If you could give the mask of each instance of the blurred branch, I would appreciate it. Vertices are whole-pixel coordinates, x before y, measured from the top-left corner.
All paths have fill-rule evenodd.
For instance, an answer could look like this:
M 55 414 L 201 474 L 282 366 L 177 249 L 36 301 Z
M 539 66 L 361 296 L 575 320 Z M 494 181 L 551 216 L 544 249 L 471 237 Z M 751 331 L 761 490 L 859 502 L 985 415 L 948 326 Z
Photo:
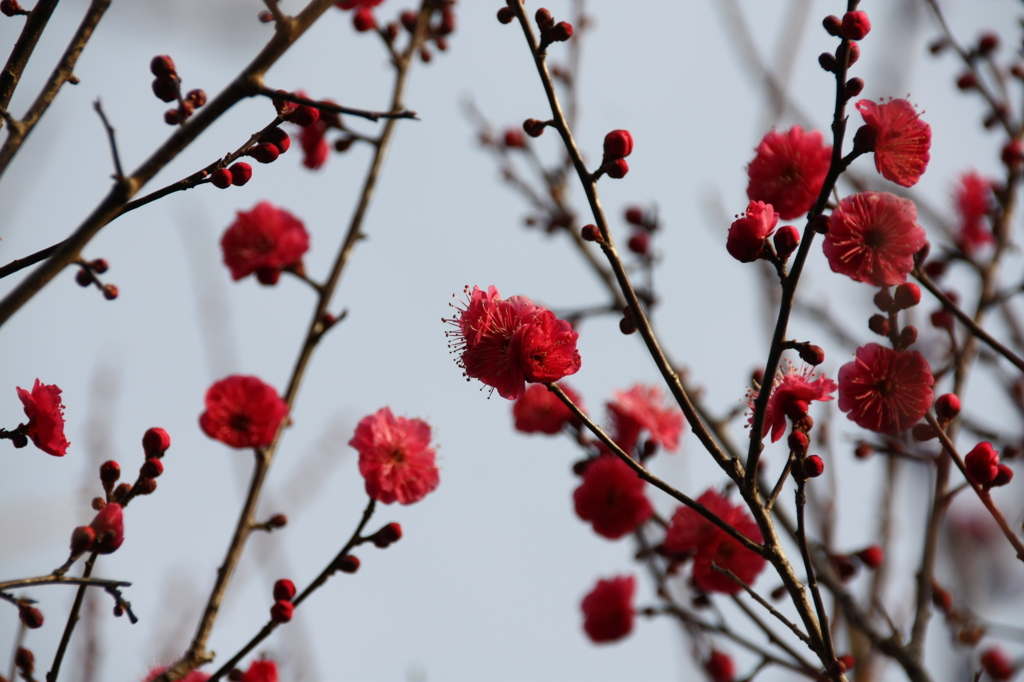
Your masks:
M 4 68 L 0 75 L 0 109 L 6 110 L 17 87 L 25 67 L 33 52 L 36 45 L 57 5 L 60 0 L 39 0 L 26 19 L 21 33 L 15 44 Z

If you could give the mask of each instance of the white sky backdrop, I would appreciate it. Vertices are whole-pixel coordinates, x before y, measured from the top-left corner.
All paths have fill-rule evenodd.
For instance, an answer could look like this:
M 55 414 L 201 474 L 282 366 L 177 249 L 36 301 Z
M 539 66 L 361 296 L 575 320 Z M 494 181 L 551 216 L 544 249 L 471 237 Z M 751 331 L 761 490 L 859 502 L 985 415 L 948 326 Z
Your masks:
M 371 238 L 359 244 L 335 300 L 350 315 L 319 346 L 267 487 L 260 517 L 283 511 L 292 520 L 285 532 L 253 536 L 210 643 L 222 660 L 250 638 L 267 617 L 273 580 L 286 576 L 305 586 L 348 537 L 365 502 L 353 452 L 345 445 L 358 419 L 384 405 L 432 423 L 442 465 L 440 488 L 415 507 L 382 507 L 372 523 L 401 522 L 406 538 L 385 552 L 363 547 L 361 572 L 333 579 L 261 648 L 282 662 L 285 680 L 538 680 L 691 679 L 686 645 L 671 621 L 640 621 L 629 641 L 597 649 L 583 636 L 578 603 L 597 578 L 633 571 L 630 542 L 600 539 L 572 513 L 574 447 L 568 441 L 524 437 L 511 431 L 510 404 L 464 381 L 447 351 L 440 319 L 464 284 L 493 285 L 559 309 L 602 303 L 605 296 L 566 241 L 523 229 L 524 205 L 500 181 L 459 108 L 468 97 L 498 126 L 547 116 L 541 87 L 519 28 L 495 21 L 499 1 L 462 0 L 449 52 L 413 70 L 407 101 L 423 120 L 401 124 L 365 226 Z M 174 438 L 157 492 L 127 509 L 125 546 L 97 564 L 96 575 L 134 581 L 127 594 L 142 622 L 109 618 L 110 600 L 101 596 L 102 680 L 130 681 L 186 648 L 233 527 L 252 457 L 205 438 L 196 425 L 206 387 L 230 373 L 255 374 L 283 390 L 313 303 L 309 290 L 288 276 L 274 289 L 230 280 L 217 243 L 236 212 L 267 198 L 303 219 L 313 239 L 306 263 L 311 276 L 322 279 L 344 230 L 369 157 L 365 147 L 331 158 L 321 173 L 304 170 L 297 145 L 276 163 L 257 167 L 249 185 L 224 191 L 205 186 L 135 211 L 104 229 L 85 255 L 106 258 L 121 297 L 113 303 L 75 285 L 70 268 L 5 325 L 0 336 L 0 416 L 9 429 L 23 417 L 14 389 L 38 378 L 63 388 L 71 450 L 62 460 L 0 442 L 0 576 L 45 574 L 64 561 L 70 529 L 92 519 L 88 500 L 100 491 L 95 467 L 113 457 L 134 477 L 144 429 L 159 424 Z M 656 201 L 665 229 L 657 235 L 660 332 L 672 355 L 688 367 L 713 410 L 725 413 L 742 399 L 751 369 L 764 361 L 766 347 L 758 270 L 732 261 L 723 247 L 729 216 L 745 208 L 745 166 L 771 120 L 714 2 L 595 2 L 584 48 L 578 140 L 593 162 L 608 129 L 630 128 L 637 143 L 625 180 L 601 182 L 602 201 L 623 239 L 622 207 Z M 135 168 L 170 132 L 150 88 L 149 59 L 172 54 L 185 87 L 217 93 L 264 43 L 272 29 L 255 21 L 259 1 L 115 2 L 79 62 L 80 86 L 66 86 L 0 185 L 0 261 L 6 262 L 65 238 L 108 190 L 111 170 L 107 141 L 90 104 L 99 96 L 117 133 L 124 165 Z M 970 166 L 997 175 L 999 137 L 980 133 L 981 105 L 955 91 L 953 57 L 928 58 L 924 45 L 938 33 L 920 2 L 864 2 L 875 26 L 852 73 L 866 79 L 865 97 L 910 95 L 934 130 L 932 162 L 918 189 L 944 212 L 955 175 Z M 348 14 L 331 10 L 268 75 L 267 84 L 374 110 L 386 107 L 391 75 L 379 40 L 353 32 Z M 597 415 L 613 389 L 658 378 L 636 337 L 622 337 L 610 317 L 581 327 L 582 371 L 570 380 Z M 814 2 L 797 57 L 792 90 L 799 105 L 823 131 L 831 115 L 833 80 L 817 66 L 817 54 L 836 45 L 819 26 L 824 14 L 842 12 L 845 2 Z M 173 182 L 234 148 L 272 116 L 270 103 L 257 99 L 238 105 L 145 189 Z M 870 543 L 881 460 L 857 464 L 839 439 L 841 480 L 859 481 L 839 528 L 845 549 Z M 864 342 L 872 290 L 833 275 L 816 249 L 805 275 L 813 300 L 846 300 L 835 312 Z M 20 114 L 79 20 L 87 3 L 67 0 L 59 7 L 11 106 Z M 943 2 L 964 41 L 990 25 L 1014 46 L 1017 2 Z M 688 436 L 681 455 L 658 458 L 658 471 L 693 496 L 724 481 Z M 44 663 L 52 657 L 74 590 L 55 586 L 34 591 L 47 622 L 26 641 Z M 761 55 L 773 55 L 792 3 L 744 1 L 741 5 Z M 812 323 L 799 320 L 792 335 L 825 346 L 830 376 L 851 355 Z M 917 512 L 903 516 L 896 532 L 908 540 L 906 562 L 915 562 L 921 519 Z M 17 626 L 13 608 L 0 619 L 0 673 Z M 0 20 L 0 53 L 12 46 L 22 20 Z M 75 680 L 84 631 L 78 631 L 62 679 Z M 557 138 L 549 132 L 535 145 L 553 159 Z M 386 21 L 405 7 L 389 0 L 377 12 Z M 942 648 L 949 636 L 936 621 L 931 645 Z M 557 19 L 570 19 L 567 1 L 549 4 Z M 639 603 L 652 603 L 650 584 L 642 577 Z M 893 611 L 906 613 L 906 592 L 897 590 Z M 874 178 L 870 158 L 854 167 Z M 566 54 L 557 44 L 549 52 L 556 63 Z M 766 456 L 778 468 L 782 446 Z M 20 279 L 0 281 L 1 294 Z

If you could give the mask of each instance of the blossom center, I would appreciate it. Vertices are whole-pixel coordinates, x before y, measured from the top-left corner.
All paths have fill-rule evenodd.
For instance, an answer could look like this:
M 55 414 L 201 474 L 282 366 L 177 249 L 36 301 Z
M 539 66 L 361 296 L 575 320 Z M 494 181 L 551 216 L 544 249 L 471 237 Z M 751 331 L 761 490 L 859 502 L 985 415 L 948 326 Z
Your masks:
M 239 413 L 231 416 L 229 423 L 231 429 L 240 432 L 246 432 L 250 429 L 251 420 L 247 415 Z
M 864 231 L 864 242 L 869 248 L 876 249 L 880 249 L 886 245 L 886 240 L 884 232 L 878 229 L 869 229 Z

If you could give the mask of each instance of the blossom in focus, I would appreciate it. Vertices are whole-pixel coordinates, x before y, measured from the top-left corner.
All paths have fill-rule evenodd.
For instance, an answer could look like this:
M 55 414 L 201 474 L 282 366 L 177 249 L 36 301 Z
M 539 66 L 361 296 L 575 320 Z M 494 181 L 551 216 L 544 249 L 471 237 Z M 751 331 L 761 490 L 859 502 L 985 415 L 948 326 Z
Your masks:
M 752 262 L 758 259 L 761 253 L 778 222 L 779 216 L 771 204 L 767 204 L 761 201 L 751 201 L 744 214 L 736 219 L 729 228 L 726 247 L 729 254 L 741 262 Z
M 886 192 L 862 192 L 843 199 L 831 216 L 831 228 L 824 238 L 823 249 L 832 271 L 875 286 L 892 286 L 905 282 L 914 265 L 913 257 L 927 242 L 925 230 L 916 222 L 917 212 L 913 202 Z
M 664 406 L 661 389 L 653 385 L 636 384 L 627 391 L 615 391 L 615 400 L 607 404 L 609 418 L 613 428 L 613 439 L 625 452 L 631 452 L 638 442 L 641 432 L 647 431 L 648 439 L 670 451 L 677 451 L 684 420 L 681 411 L 674 406 Z
M 772 442 L 776 442 L 784 435 L 786 428 L 786 418 L 797 419 L 808 412 L 809 403 L 816 400 L 822 402 L 834 400 L 830 394 L 836 391 L 837 384 L 823 375 L 815 376 L 812 368 L 808 367 L 798 370 L 789 362 L 779 368 L 774 381 L 765 416 L 762 438 L 771 430 Z M 749 404 L 753 411 L 757 393 L 751 393 Z
M 929 125 L 921 120 L 915 108 L 906 99 L 894 99 L 887 102 L 877 103 L 864 99 L 855 103 L 865 122 L 875 133 L 874 155 L 876 168 L 883 177 L 903 187 L 914 186 L 925 171 L 930 158 L 931 129 Z
M 857 349 L 855 360 L 843 366 L 838 372 L 839 394 L 838 408 L 858 425 L 872 431 L 894 436 L 916 424 L 932 405 L 934 379 L 927 361 L 918 351 L 896 351 L 871 342 Z
M 496 390 L 504 398 L 514 400 L 523 396 L 526 382 L 548 383 L 557 381 L 578 371 L 581 363 L 576 346 L 577 334 L 568 322 L 556 318 L 551 312 L 521 295 L 502 300 L 495 287 L 491 285 L 486 292 L 475 286 L 469 294 L 469 300 L 454 319 L 444 321 L 457 327 L 448 335 L 456 338 L 450 345 L 459 356 L 457 362 L 463 367 L 465 376 L 477 379 Z
M 645 494 L 646 483 L 625 463 L 613 454 L 604 454 L 588 463 L 583 476 L 583 481 L 573 494 L 575 510 L 580 518 L 591 523 L 595 532 L 608 539 L 617 539 L 632 532 L 653 515 L 653 508 Z
M 431 427 L 422 420 L 394 416 L 389 407 L 384 407 L 360 421 L 349 444 L 359 452 L 359 470 L 365 481 L 366 492 L 373 499 L 388 504 L 397 501 L 405 506 L 419 501 L 439 485 L 439 473 L 435 461 L 435 451 L 430 447 Z
M 994 235 L 986 224 L 986 219 L 991 212 L 993 200 L 993 189 L 991 181 L 973 171 L 961 175 L 955 193 L 955 205 L 960 218 L 960 227 L 956 240 L 957 244 L 967 255 L 971 255 L 980 248 L 995 241 Z
M 807 213 L 818 197 L 830 166 L 832 147 L 824 144 L 824 137 L 820 131 L 805 132 L 800 126 L 795 126 L 784 132 L 770 131 L 761 141 L 747 170 L 749 179 L 746 196 L 752 201 L 760 201 L 771 205 L 783 220 L 790 220 Z
M 249 667 L 241 676 L 239 682 L 279 682 L 279 675 L 277 665 L 273 660 L 267 659 L 261 659 L 252 661 Z
M 301 265 L 302 255 L 309 249 L 309 237 L 301 221 L 288 212 L 276 207 L 268 201 L 262 201 L 249 212 L 238 212 L 236 220 L 225 232 L 221 240 L 224 263 L 230 268 L 233 280 L 238 280 L 254 272 L 262 284 L 275 284 L 284 268 Z
M 527 387 L 524 394 L 513 404 L 513 415 L 515 422 L 515 429 L 524 433 L 558 434 L 564 426 L 574 418 L 573 414 L 557 396 L 542 385 L 532 385 Z M 582 409 L 580 396 L 565 383 L 558 385 L 573 402 Z
M 596 643 L 609 643 L 626 637 L 633 630 L 634 612 L 632 604 L 636 587 L 636 579 L 632 576 L 617 576 L 608 580 L 599 580 L 593 590 L 584 597 L 581 606 L 584 617 L 584 629 L 589 638 Z
M 28 420 L 25 429 L 25 433 L 39 449 L 53 456 L 65 456 L 69 444 L 64 433 L 64 406 L 61 400 L 61 389 L 55 385 L 44 384 L 37 378 L 30 392 L 16 386 L 16 391 Z
M 725 573 L 714 570 L 713 565 L 730 571 L 745 584 L 751 585 L 766 565 L 765 559 L 743 545 L 690 507 L 680 506 L 673 516 L 665 537 L 665 548 L 672 553 L 694 553 L 693 568 L 693 583 L 703 591 L 736 594 L 743 589 Z M 713 489 L 709 489 L 696 500 L 725 522 L 754 542 L 762 542 L 761 532 L 748 511 L 740 505 L 735 506 Z
M 205 397 L 205 412 L 200 416 L 199 423 L 204 433 L 210 437 L 234 448 L 262 448 L 271 444 L 279 426 L 288 412 L 288 407 L 275 389 L 254 376 L 232 375 L 213 384 L 208 390 Z

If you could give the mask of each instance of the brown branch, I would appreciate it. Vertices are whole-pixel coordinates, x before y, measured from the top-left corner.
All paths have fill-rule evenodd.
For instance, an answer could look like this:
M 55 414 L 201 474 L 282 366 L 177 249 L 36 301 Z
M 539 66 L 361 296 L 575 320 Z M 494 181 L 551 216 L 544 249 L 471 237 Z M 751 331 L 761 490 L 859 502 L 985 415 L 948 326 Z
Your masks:
M 19 82 L 25 67 L 59 0 L 39 0 L 26 19 L 21 33 L 15 44 L 3 70 L 0 74 L 0 109 L 6 110 L 9 105 L 14 92 Z
M 7 138 L 0 150 L 0 176 L 2 176 L 28 136 L 50 105 L 65 82 L 74 79 L 73 71 L 78 59 L 100 20 L 111 3 L 111 0 L 92 0 L 83 20 L 68 45 L 61 59 L 26 115 L 18 122 L 19 126 L 12 126 Z
M 50 669 L 46 676 L 46 682 L 56 682 L 64 655 L 75 627 L 79 618 L 79 614 L 88 586 L 82 583 L 78 588 L 74 602 L 66 623 L 60 642 Z M 94 551 L 87 560 L 84 567 L 82 577 L 89 578 L 98 555 Z
M 716 564 L 712 564 L 713 570 L 723 573 L 737 584 L 774 617 L 782 623 L 802 641 L 810 647 L 811 643 L 807 635 L 800 630 L 798 626 L 787 618 L 737 576 L 731 570 L 721 567 Z M 733 601 L 745 611 L 747 610 L 746 605 L 739 599 L 738 595 L 733 595 Z M 762 630 L 769 632 L 771 637 L 775 638 L 766 627 L 762 626 Z
M 108 194 L 69 238 L 64 241 L 54 254 L 35 270 L 0 302 L 0 326 L 5 322 L 69 263 L 78 259 L 84 246 L 105 226 L 121 213 L 125 204 L 150 180 L 226 111 L 242 99 L 255 95 L 262 84 L 263 75 L 314 22 L 334 4 L 330 0 L 310 0 L 309 4 L 286 24 L 278 26 L 274 35 L 259 53 L 223 91 L 189 119 L 187 124 L 178 129 L 129 176 L 114 184 Z M 110 0 L 94 0 L 94 4 L 108 2 Z
M 20 259 L 16 259 L 4 266 L 0 267 L 0 278 L 5 277 L 50 257 L 59 249 L 63 242 L 57 243 Z
M 11 580 L 0 582 L 0 592 L 5 592 L 10 590 L 39 585 L 72 584 L 110 588 L 129 587 L 133 583 L 122 581 L 85 577 L 73 577 L 49 575 L 30 578 Z
M 109 122 L 103 110 L 100 100 L 98 98 L 94 103 L 94 108 L 101 120 L 107 134 L 115 168 L 115 178 L 119 179 L 123 177 L 123 172 L 119 154 L 116 142 L 115 131 Z

